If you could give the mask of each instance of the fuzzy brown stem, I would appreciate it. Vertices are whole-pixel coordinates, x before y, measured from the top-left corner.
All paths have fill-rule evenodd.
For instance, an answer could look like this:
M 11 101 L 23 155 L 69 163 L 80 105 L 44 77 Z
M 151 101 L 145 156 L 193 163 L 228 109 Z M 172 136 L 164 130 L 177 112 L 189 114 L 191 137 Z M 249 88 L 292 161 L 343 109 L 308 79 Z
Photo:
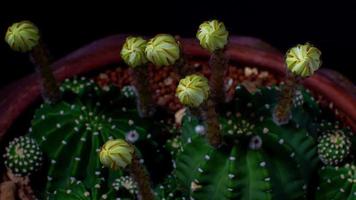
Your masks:
M 285 83 L 282 88 L 281 95 L 279 99 L 279 101 L 274 109 L 273 114 L 273 120 L 274 120 L 276 124 L 281 125 L 286 124 L 288 123 L 291 116 L 291 110 L 293 105 L 293 101 L 297 87 L 298 83 L 298 81 L 295 76 L 291 75 L 287 75 L 287 77 L 285 81 Z
M 213 52 L 210 58 L 209 63 L 209 64 L 211 68 L 211 75 L 210 80 L 209 82 L 212 93 L 212 97 L 217 103 L 224 102 L 225 100 L 225 91 L 224 78 L 226 71 L 228 67 L 228 58 L 224 55 L 224 50 L 220 49 L 222 50 L 217 50 Z
M 200 110 L 201 110 L 201 115 L 205 123 L 206 129 L 206 136 L 209 142 L 213 147 L 217 148 L 221 146 L 222 142 L 221 136 L 220 133 L 220 127 L 219 123 L 218 116 L 215 109 L 215 104 L 213 100 L 209 98 L 202 106 Z
M 50 103 L 55 103 L 59 101 L 61 96 L 61 94 L 58 85 L 54 76 L 51 68 L 50 65 L 48 53 L 42 41 L 40 41 L 38 45 L 31 50 L 30 56 L 31 60 L 36 67 L 36 69 L 40 77 L 41 86 L 43 99 L 47 102 Z
M 148 71 L 147 66 L 138 66 L 132 70 L 133 77 L 134 81 L 134 85 L 136 89 L 137 103 L 137 108 L 140 116 L 143 117 L 148 117 L 153 115 L 155 111 L 154 104 L 153 106 L 152 96 L 149 90 L 148 75 Z
M 180 78 L 184 78 L 186 76 L 190 74 L 194 74 L 195 72 L 195 71 L 194 67 L 187 62 L 187 56 L 184 52 L 183 47 L 180 41 L 180 36 L 176 36 L 176 39 L 179 45 L 180 51 L 180 56 L 179 58 L 174 65 L 174 71 L 181 76 L 180 77 Z
M 177 74 L 179 74 L 181 78 L 182 78 L 190 74 L 196 73 L 195 72 L 194 67 L 187 62 L 187 59 L 185 54 L 181 51 L 181 55 L 177 62 L 174 64 L 174 68 Z
M 140 162 L 140 160 L 135 151 L 134 153 L 131 165 L 130 164 L 130 169 L 131 175 L 135 181 L 137 183 L 139 192 L 138 197 L 139 200 L 154 200 L 154 195 L 152 190 L 149 176 L 145 168 Z

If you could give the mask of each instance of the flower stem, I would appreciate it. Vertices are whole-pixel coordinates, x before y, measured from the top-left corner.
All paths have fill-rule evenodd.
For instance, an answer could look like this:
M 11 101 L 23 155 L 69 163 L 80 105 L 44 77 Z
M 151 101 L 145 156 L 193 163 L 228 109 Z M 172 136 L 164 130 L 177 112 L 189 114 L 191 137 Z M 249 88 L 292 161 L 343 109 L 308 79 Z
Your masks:
M 140 162 L 140 160 L 136 152 L 136 150 L 133 155 L 132 164 L 131 162 L 130 169 L 131 175 L 135 181 L 137 183 L 139 192 L 138 197 L 139 200 L 154 200 L 154 195 L 152 190 L 149 176 L 145 168 Z
M 200 110 L 201 110 L 201 114 L 206 126 L 206 136 L 209 142 L 213 147 L 218 148 L 222 143 L 222 141 L 220 133 L 220 127 L 219 123 L 218 116 L 215 109 L 215 104 L 213 100 L 209 98 L 202 106 Z
M 53 72 L 50 66 L 49 57 L 48 52 L 44 45 L 42 41 L 39 41 L 39 44 L 35 47 L 32 50 L 30 54 L 30 58 L 33 63 L 36 67 L 36 69 L 40 77 L 41 86 L 42 94 L 44 100 L 49 103 L 55 103 L 59 101 L 61 97 L 61 94 L 56 80 L 53 74 Z
M 148 75 L 148 71 L 147 66 L 138 66 L 132 70 L 133 74 L 134 81 L 134 85 L 136 89 L 137 103 L 137 108 L 140 116 L 143 117 L 148 117 L 153 115 L 155 111 L 155 109 L 153 105 L 152 98 L 151 94 L 149 90 Z
M 218 50 L 214 51 L 211 56 L 209 62 L 209 64 L 211 68 L 211 76 L 210 81 L 209 81 L 212 92 L 213 99 L 218 103 L 226 101 L 225 100 L 225 93 L 224 78 L 226 71 L 228 67 L 228 58 L 225 56 L 223 48 Z
M 195 73 L 195 71 L 194 67 L 187 62 L 187 56 L 188 55 L 184 54 L 181 44 L 180 47 L 180 56 L 179 58 L 174 65 L 174 70 L 175 68 L 176 73 L 180 75 L 180 77 L 184 77 L 191 74 Z
M 273 119 L 276 124 L 279 125 L 287 124 L 289 121 L 291 117 L 291 110 L 293 105 L 293 101 L 295 94 L 297 88 L 298 82 L 297 78 L 293 75 L 288 74 L 284 84 L 282 88 L 281 95 L 278 102 L 273 111 Z

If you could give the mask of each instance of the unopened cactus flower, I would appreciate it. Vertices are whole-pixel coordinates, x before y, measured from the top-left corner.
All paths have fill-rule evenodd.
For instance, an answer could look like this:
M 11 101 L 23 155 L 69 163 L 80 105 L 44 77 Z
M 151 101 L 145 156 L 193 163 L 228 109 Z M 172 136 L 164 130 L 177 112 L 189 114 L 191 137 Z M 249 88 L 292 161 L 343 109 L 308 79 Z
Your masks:
M 37 68 L 37 70 L 41 78 L 41 85 L 42 95 L 44 100 L 49 103 L 54 103 L 58 102 L 61 97 L 60 91 L 57 83 L 50 66 L 51 61 L 50 61 L 47 49 L 44 46 L 42 41 L 41 41 L 39 29 L 31 22 L 27 20 L 25 20 L 13 24 L 13 25 L 8 28 L 5 36 L 5 40 L 8 44 L 12 50 L 20 52 L 29 52 L 31 61 Z
M 176 94 L 182 104 L 193 107 L 197 107 L 200 105 L 208 98 L 209 94 L 209 87 L 208 80 L 204 76 L 198 75 L 190 75 L 180 80 L 180 81 L 176 91 Z
M 116 139 L 114 140 L 110 140 L 105 143 L 102 147 L 99 154 L 101 163 L 105 166 L 110 168 L 114 170 L 116 170 L 119 168 L 124 168 L 131 163 L 134 151 L 134 148 L 129 144 L 125 141 L 120 139 Z
M 121 56 L 125 63 L 131 67 L 134 67 L 141 66 L 147 63 L 147 59 L 145 54 L 145 50 L 147 42 L 146 40 L 145 40 L 141 37 L 133 37 L 129 36 L 131 37 L 127 37 L 121 51 Z
M 202 47 L 212 52 L 219 49 L 223 49 L 226 44 L 227 44 L 228 40 L 228 36 L 229 34 L 225 27 L 224 23 L 217 20 L 210 20 L 212 21 L 207 21 L 203 23 L 200 25 L 197 33 L 196 36 L 199 40 Z
M 20 52 L 26 52 L 30 51 L 37 45 L 38 45 L 40 37 L 39 31 L 38 29 L 32 22 L 25 20 L 26 21 L 21 21 L 13 24 L 8 28 L 5 36 L 5 40 L 11 48 L 12 50 Z
M 312 75 L 321 65 L 321 51 L 312 45 L 308 43 L 301 45 L 300 44 L 295 47 L 291 48 L 286 54 L 286 62 L 288 70 L 292 72 L 294 74 L 302 77 L 306 77 Z
M 319 137 L 318 151 L 321 161 L 327 165 L 336 165 L 342 162 L 346 157 L 349 154 L 351 146 L 351 142 L 347 136 L 346 136 L 342 130 L 333 130 L 335 131 L 331 131 Z
M 23 136 L 16 138 L 10 142 L 8 146 L 4 155 L 5 161 L 5 165 L 16 175 L 26 176 L 31 174 L 39 169 L 42 164 L 42 152 L 39 147 L 39 146 L 35 140 L 27 136 Z
M 164 34 L 158 34 L 153 38 L 148 41 L 147 45 L 145 50 L 147 59 L 155 65 L 159 67 L 162 66 L 166 66 L 175 64 L 175 62 L 179 59 L 180 55 L 180 49 L 179 45 L 176 40 L 172 35 Z

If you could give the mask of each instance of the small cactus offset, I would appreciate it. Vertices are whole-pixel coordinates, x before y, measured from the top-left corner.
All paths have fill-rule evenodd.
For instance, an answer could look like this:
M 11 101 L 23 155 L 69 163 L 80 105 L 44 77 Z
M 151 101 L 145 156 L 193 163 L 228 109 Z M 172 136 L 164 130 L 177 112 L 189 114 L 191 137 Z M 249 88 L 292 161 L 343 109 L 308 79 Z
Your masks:
M 188 61 L 179 38 L 168 34 L 159 34 L 146 41 L 143 36 L 127 37 L 120 52 L 115 52 L 127 68 L 119 69 L 113 74 L 102 76 L 100 80 L 82 77 L 64 80 L 58 87 L 50 68 L 46 52 L 40 41 L 38 28 L 26 20 L 9 28 L 5 40 L 14 51 L 30 52 L 41 73 L 46 94 L 50 94 L 35 111 L 28 134 L 10 142 L 4 155 L 4 163 L 10 173 L 27 178 L 37 174 L 37 170 L 44 174 L 45 180 L 40 180 L 35 189 L 41 199 L 66 200 L 115 200 L 296 200 L 310 199 L 325 200 L 356 200 L 356 171 L 355 162 L 356 136 L 349 127 L 321 104 L 323 97 L 314 98 L 313 93 L 300 84 L 303 79 L 313 75 L 321 65 L 321 51 L 310 44 L 298 45 L 287 51 L 285 59 L 286 77 L 281 81 L 277 78 L 266 84 L 258 83 L 259 77 L 253 77 L 257 82 L 248 80 L 240 83 L 242 77 L 231 77 L 228 60 L 229 46 L 229 33 L 223 22 L 213 20 L 202 23 L 199 27 L 196 36 L 202 48 L 200 52 L 210 53 L 210 60 L 201 64 Z M 111 79 L 119 79 L 111 85 Z
M 345 158 L 350 153 L 351 143 L 349 139 L 342 131 L 336 130 L 332 130 L 328 133 L 324 133 L 324 135 L 320 136 L 319 140 L 318 149 L 319 156 L 322 162 L 328 165 L 336 165 L 342 162 Z
M 16 138 L 12 141 L 11 141 L 6 149 L 6 153 L 4 154 L 5 164 L 15 175 L 21 176 L 25 176 L 30 175 L 38 170 L 42 165 L 42 152 L 39 147 L 39 146 L 35 140 L 27 136 L 23 136 Z

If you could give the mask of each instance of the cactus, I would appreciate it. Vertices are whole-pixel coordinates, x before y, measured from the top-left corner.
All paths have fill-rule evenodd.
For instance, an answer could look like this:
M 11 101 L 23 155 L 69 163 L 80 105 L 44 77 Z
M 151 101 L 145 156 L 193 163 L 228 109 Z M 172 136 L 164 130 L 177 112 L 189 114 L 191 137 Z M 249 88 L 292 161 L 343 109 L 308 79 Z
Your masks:
M 41 167 L 42 163 L 42 152 L 39 147 L 35 140 L 27 136 L 23 136 L 16 138 L 12 141 L 11 141 L 6 149 L 6 153 L 4 155 L 5 160 L 5 164 L 15 175 L 22 176 L 26 176 L 31 174 L 36 171 Z
M 189 199 L 188 196 L 186 196 L 180 191 L 178 186 L 177 184 L 177 180 L 174 175 L 169 175 L 163 183 L 158 185 L 155 190 L 156 198 L 156 200 L 175 200 L 182 199 L 180 200 Z
M 145 145 L 143 140 L 152 137 L 148 132 L 150 124 L 138 117 L 135 105 L 130 99 L 123 96 L 119 92 L 112 88 L 107 92 L 102 90 L 92 82 L 82 78 L 80 79 L 66 80 L 61 87 L 65 100 L 53 105 L 49 104 L 43 104 L 36 110 L 32 124 L 32 130 L 30 134 L 39 144 L 41 148 L 45 153 L 50 163 L 47 172 L 48 178 L 46 191 L 53 192 L 56 188 L 63 187 L 68 180 L 81 180 L 86 184 L 90 184 L 99 176 L 106 174 L 110 176 L 114 173 L 102 168 L 98 157 L 98 153 L 103 143 L 109 139 L 122 138 L 132 138 L 132 132 L 136 133 L 134 140 L 129 141 Z
M 316 170 L 319 163 L 316 146 L 316 140 L 307 132 L 312 129 L 311 123 L 304 123 L 303 117 L 306 111 L 313 108 L 305 104 L 297 106 L 301 113 L 293 118 L 293 122 L 285 126 L 279 126 L 274 123 L 270 114 L 280 92 L 278 87 L 262 89 L 251 95 L 246 89 L 238 87 L 235 94 L 239 99 L 226 106 L 225 114 L 220 115 L 220 123 L 222 127 L 222 134 L 225 139 L 224 145 L 216 150 L 202 137 L 196 133 L 195 128 L 199 123 L 199 119 L 191 114 L 184 117 L 182 131 L 183 151 L 177 155 L 175 174 L 181 187 L 186 194 L 190 195 L 195 199 L 307 199 L 310 184 L 312 180 L 312 175 Z M 314 102 L 306 91 L 302 91 L 306 102 Z M 256 140 L 259 148 L 250 145 Z
M 309 91 L 299 85 L 299 80 L 312 75 L 321 65 L 321 52 L 310 44 L 298 45 L 287 52 L 286 61 L 287 78 L 278 86 L 259 88 L 253 91 L 237 85 L 234 97 L 225 96 L 224 79 L 229 60 L 225 52 L 229 33 L 222 22 L 213 20 L 203 23 L 199 28 L 197 37 L 202 47 L 211 53 L 209 64 L 211 71 L 210 81 L 202 75 L 191 74 L 190 64 L 186 61 L 181 44 L 171 35 L 159 34 L 147 42 L 142 37 L 128 37 L 120 54 L 124 62 L 133 69 L 134 84 L 119 89 L 108 86 L 101 90 L 91 79 L 79 78 L 65 80 L 59 88 L 51 72 L 46 51 L 40 41 L 37 28 L 25 21 L 9 29 L 6 40 L 13 49 L 19 51 L 31 51 L 33 60 L 38 66 L 42 76 L 44 89 L 49 98 L 35 112 L 29 135 L 13 140 L 5 152 L 5 165 L 17 175 L 26 176 L 36 171 L 41 164 L 43 151 L 45 159 L 43 170 L 47 177 L 46 183 L 37 188 L 42 199 L 69 200 L 89 199 L 93 200 L 106 199 L 175 200 L 179 199 L 252 200 L 348 199 L 356 199 L 356 172 L 355 161 L 356 138 L 347 127 L 335 121 L 335 117 L 320 107 Z M 152 107 L 151 92 L 147 84 L 147 61 L 158 67 L 173 65 L 181 76 L 188 75 L 179 82 L 176 94 L 181 103 L 191 108 L 181 109 L 176 115 L 176 126 L 172 126 L 173 116 Z M 19 35 L 29 43 L 22 44 L 20 40 L 13 40 Z
M 343 131 L 337 130 L 332 130 L 328 132 L 330 133 L 325 133 L 319 138 L 318 151 L 321 161 L 328 165 L 334 165 L 338 164 L 344 160 L 348 155 L 350 152 L 351 143 L 349 139 L 344 133 Z
M 106 185 L 104 184 L 102 179 L 97 179 L 96 181 L 95 179 L 95 184 L 93 184 L 89 187 L 86 186 L 83 182 L 79 180 L 70 182 L 67 186 L 61 188 L 50 194 L 49 194 L 47 199 L 54 200 L 79 200 L 83 199 L 94 200 L 117 199 L 118 195 L 114 188 Z
M 319 171 L 320 179 L 320 184 L 316 196 L 316 200 L 322 200 L 326 199 L 335 200 L 351 200 L 356 199 L 356 166 L 353 164 L 346 164 L 340 167 L 336 166 L 330 166 L 324 167 Z

